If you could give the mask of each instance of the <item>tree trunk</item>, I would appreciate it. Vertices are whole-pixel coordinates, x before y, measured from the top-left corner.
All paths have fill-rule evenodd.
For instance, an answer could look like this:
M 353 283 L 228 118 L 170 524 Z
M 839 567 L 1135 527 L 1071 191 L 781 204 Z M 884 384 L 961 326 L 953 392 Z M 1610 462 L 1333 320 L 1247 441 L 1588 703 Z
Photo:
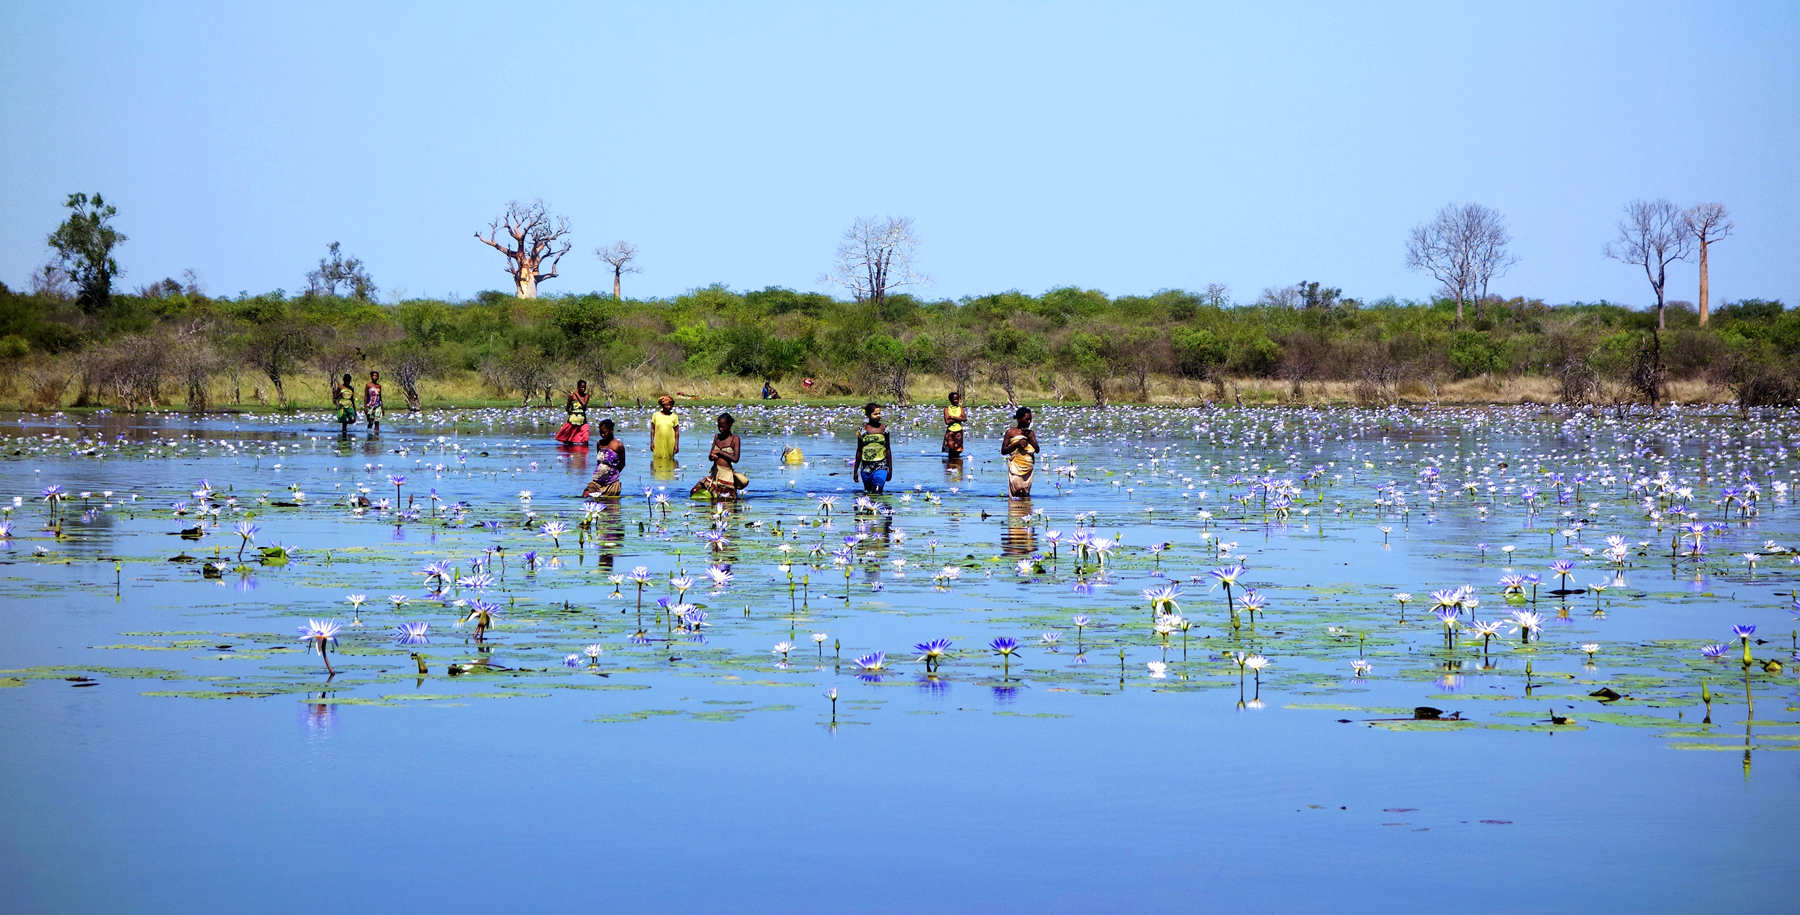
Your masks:
M 278 406 L 285 406 L 287 402 L 282 379 L 278 376 L 271 376 L 271 381 L 274 386 L 277 397 Z
M 613 289 L 615 300 L 621 299 L 621 279 L 622 267 L 615 267 Z
M 1699 246 L 1699 268 L 1698 321 L 1701 326 L 1705 326 L 1709 319 L 1709 246 L 1706 241 L 1702 240 Z
M 536 279 L 534 270 L 527 268 L 515 275 L 516 297 L 522 299 L 537 299 Z
M 421 408 L 421 400 L 414 383 L 402 380 L 402 387 L 406 398 L 408 410 L 412 412 L 418 412 Z

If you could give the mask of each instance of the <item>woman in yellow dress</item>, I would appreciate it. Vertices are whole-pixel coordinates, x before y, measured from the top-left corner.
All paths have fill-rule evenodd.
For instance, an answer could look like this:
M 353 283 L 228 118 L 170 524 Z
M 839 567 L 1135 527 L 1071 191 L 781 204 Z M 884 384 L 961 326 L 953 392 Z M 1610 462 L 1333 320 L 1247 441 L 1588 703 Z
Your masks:
M 963 447 L 964 422 L 966 418 L 966 411 L 962 404 L 962 395 L 958 392 L 950 392 L 949 397 L 949 405 L 943 410 L 943 418 L 946 428 L 941 449 L 946 455 L 948 460 L 959 460 Z
M 680 417 L 673 412 L 674 400 L 668 395 L 663 395 L 658 398 L 658 409 L 650 418 L 652 454 L 653 462 L 664 463 L 672 462 L 675 455 L 679 453 Z
M 1039 450 L 1035 434 L 1031 429 L 1032 410 L 1021 406 L 1015 413 L 1015 425 L 1006 432 L 1002 439 L 1001 454 L 1006 458 L 1009 496 L 1013 498 L 1029 498 L 1034 469 L 1035 457 Z

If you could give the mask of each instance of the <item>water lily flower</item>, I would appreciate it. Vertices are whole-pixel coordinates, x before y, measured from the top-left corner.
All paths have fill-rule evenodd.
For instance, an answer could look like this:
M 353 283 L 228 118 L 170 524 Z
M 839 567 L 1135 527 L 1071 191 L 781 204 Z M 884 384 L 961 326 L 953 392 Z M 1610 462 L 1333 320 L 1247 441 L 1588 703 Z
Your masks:
M 1151 661 L 1146 663 L 1150 678 L 1158 679 L 1165 679 L 1167 675 L 1167 663 L 1162 661 Z
M 539 527 L 538 536 L 551 538 L 555 547 L 560 549 L 560 535 L 569 531 L 567 524 L 559 520 L 552 520 L 544 523 Z
M 729 567 L 721 565 L 711 565 L 706 571 L 715 588 L 722 588 L 731 583 L 734 577 Z
M 1511 615 L 1515 629 L 1522 637 L 1522 642 L 1529 642 L 1532 633 L 1542 630 L 1543 619 L 1536 611 L 1513 611 Z
M 429 621 L 419 621 L 417 622 L 404 622 L 398 625 L 395 636 L 397 642 L 402 645 L 407 645 L 428 643 L 427 631 L 429 626 Z
M 1360 677 L 1367 675 L 1372 670 L 1372 666 L 1370 662 L 1361 658 L 1351 660 L 1350 665 L 1353 670 L 1353 676 Z
M 1149 601 L 1153 615 L 1168 612 L 1172 612 L 1179 609 L 1178 599 L 1181 595 L 1181 588 L 1179 584 L 1172 582 L 1165 585 L 1144 589 L 1143 594 L 1145 599 Z
M 1700 650 L 1702 657 L 1709 659 L 1716 659 L 1722 656 L 1725 651 L 1725 647 L 1720 644 L 1709 644 L 1711 645 L 1702 646 Z
M 1580 644 L 1579 649 L 1585 653 L 1590 663 L 1600 647 L 1598 643 L 1589 642 Z
M 1011 657 L 1019 653 L 1019 646 L 1016 640 L 1010 637 L 1003 636 L 992 639 L 989 644 L 989 648 L 996 654 L 1003 658 L 1003 678 L 1009 671 Z
M 310 642 L 319 653 L 329 673 L 335 674 L 327 653 L 327 646 L 335 647 L 342 627 L 338 621 L 309 619 L 308 624 L 300 628 L 300 640 Z
M 241 537 L 237 558 L 240 562 L 244 547 L 255 540 L 255 536 L 260 530 L 259 526 L 247 521 L 237 523 L 234 530 Z
M 885 651 L 872 651 L 857 657 L 853 662 L 862 671 L 872 673 L 882 671 L 885 665 Z
M 1746 667 L 1752 663 L 1751 652 L 1749 645 L 1749 639 L 1756 631 L 1756 626 L 1752 624 L 1741 624 L 1732 626 L 1732 634 L 1739 638 L 1742 646 L 1742 657 L 1743 663 Z
M 793 648 L 792 642 L 784 640 L 775 644 L 772 648 L 772 653 L 780 656 L 785 661 Z
M 483 639 L 486 631 L 493 625 L 493 617 L 499 614 L 501 609 L 499 605 L 478 598 L 468 603 L 469 612 L 462 622 L 474 621 L 476 625 L 474 636 L 478 641 Z
M 919 657 L 914 660 L 924 660 L 928 672 L 935 670 L 941 663 L 952 643 L 949 639 L 939 638 L 915 644 L 914 650 L 920 652 Z

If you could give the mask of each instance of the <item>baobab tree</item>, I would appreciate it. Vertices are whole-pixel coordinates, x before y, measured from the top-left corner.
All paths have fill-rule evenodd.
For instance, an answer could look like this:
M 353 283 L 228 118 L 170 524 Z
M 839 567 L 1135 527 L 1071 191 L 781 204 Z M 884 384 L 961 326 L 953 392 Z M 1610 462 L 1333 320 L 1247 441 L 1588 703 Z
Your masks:
M 1507 250 L 1511 240 L 1501 213 L 1479 204 L 1469 203 L 1461 205 L 1447 205 L 1440 209 L 1432 221 L 1414 228 L 1407 244 L 1407 268 L 1426 272 L 1439 282 L 1444 296 L 1456 300 L 1458 323 L 1464 319 L 1464 302 L 1472 297 L 1476 303 L 1478 316 L 1490 282 L 1518 262 Z
M 621 277 L 623 273 L 641 273 L 640 268 L 629 265 L 638 253 L 636 246 L 622 240 L 595 250 L 596 256 L 613 268 L 613 290 L 615 299 L 621 299 Z
M 570 230 L 567 218 L 550 214 L 539 199 L 526 206 L 516 201 L 509 202 L 505 213 L 491 222 L 487 236 L 476 233 L 475 237 L 504 255 L 507 260 L 506 270 L 514 279 L 516 297 L 521 298 L 537 298 L 537 284 L 557 276 L 557 265 L 572 246 L 566 237 Z M 502 242 L 499 238 L 502 231 L 511 238 L 509 242 Z
M 1652 201 L 1635 200 L 1625 206 L 1625 216 L 1617 225 L 1618 236 L 1604 248 L 1607 257 L 1642 268 L 1655 293 L 1658 331 L 1665 329 L 1665 301 L 1666 269 L 1670 263 L 1685 260 L 1690 252 L 1691 236 L 1681 211 L 1665 198 Z
M 845 233 L 838 249 L 835 268 L 829 280 L 848 289 L 856 302 L 872 302 L 879 320 L 887 294 L 897 287 L 925 283 L 928 279 L 915 271 L 912 262 L 918 244 L 911 218 L 880 218 L 858 218 Z
M 1690 207 L 1683 215 L 1687 230 L 1698 246 L 1699 281 L 1698 304 L 1698 321 L 1703 326 L 1709 322 L 1709 246 L 1729 236 L 1735 228 L 1724 205 L 1716 202 L 1708 202 Z

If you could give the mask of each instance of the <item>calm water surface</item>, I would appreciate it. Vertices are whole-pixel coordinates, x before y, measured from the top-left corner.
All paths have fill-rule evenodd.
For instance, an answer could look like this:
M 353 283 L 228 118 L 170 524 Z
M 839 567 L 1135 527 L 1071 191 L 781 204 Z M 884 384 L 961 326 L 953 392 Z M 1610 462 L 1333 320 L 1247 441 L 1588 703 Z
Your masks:
M 997 449 L 1001 410 L 978 411 L 960 469 L 937 456 L 934 410 L 898 411 L 896 484 L 861 512 L 846 468 L 855 411 L 739 407 L 751 498 L 721 512 L 686 498 L 706 442 L 690 429 L 679 470 L 649 466 L 641 412 L 619 413 L 630 454 L 623 504 L 588 517 L 577 494 L 593 460 L 549 441 L 560 416 L 528 410 L 394 416 L 381 439 L 339 442 L 324 417 L 9 416 L 0 444 L 0 503 L 20 497 L 0 552 L 0 711 L 10 723 L 0 889 L 19 911 L 582 906 L 692 910 L 1297 908 L 1692 909 L 1726 898 L 1781 900 L 1800 888 L 1781 840 L 1800 808 L 1800 665 L 1792 660 L 1800 513 L 1789 499 L 1799 462 L 1794 416 L 1669 413 L 1620 419 L 1530 412 L 1046 410 L 1034 499 L 1009 504 Z M 1267 611 L 1234 627 L 1211 571 L 1240 561 Z M 685 597 L 708 614 L 698 633 L 680 631 L 657 606 L 678 570 L 697 579 Z M 1466 625 L 1532 609 L 1545 620 L 1534 642 L 1505 626 L 1486 651 Z M 309 619 L 343 622 L 331 675 L 296 636 Z M 1430 592 L 1467 584 L 1473 599 L 1449 648 Z M 465 577 L 484 561 L 494 584 L 435 593 L 420 569 L 443 559 Z M 1158 636 L 1144 590 L 1173 583 L 1187 628 Z M 485 640 L 459 622 L 476 596 L 502 607 Z M 953 642 L 935 678 L 911 648 L 935 637 Z M 1103 564 L 1077 559 L 1077 535 L 1116 542 Z M 1535 603 L 1499 584 L 1508 572 L 1540 574 Z M 429 622 L 429 644 L 397 646 L 401 621 Z M 986 647 L 1004 635 L 1022 646 L 1008 665 Z M 1237 665 L 1236 652 L 1270 658 L 1259 679 Z M 884 669 L 859 675 L 855 657 L 885 651 Z M 1755 625 L 1748 670 L 1733 625 Z M 607 580 L 646 567 L 641 615 L 636 584 Z M 290 549 L 286 565 L 255 561 L 273 543 Z M 1696 521 L 1703 551 L 1670 539 Z M 1413 723 L 1417 705 L 1463 720 Z M 708 565 L 729 565 L 734 580 L 715 588 Z M 1551 561 L 1574 563 L 1566 596 Z M 240 521 L 257 527 L 239 562 Z

